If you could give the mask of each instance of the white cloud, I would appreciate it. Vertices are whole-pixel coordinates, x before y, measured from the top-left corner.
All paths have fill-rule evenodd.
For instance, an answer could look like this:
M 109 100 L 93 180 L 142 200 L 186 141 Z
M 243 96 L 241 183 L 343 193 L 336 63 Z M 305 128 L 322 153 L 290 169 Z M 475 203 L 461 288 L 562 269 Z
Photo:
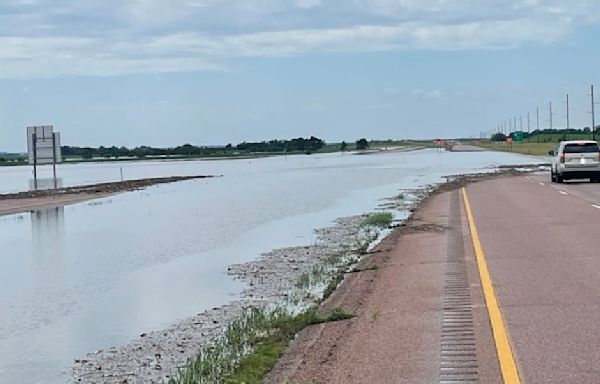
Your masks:
M 99 0 L 73 3 L 65 0 L 12 0 L 0 6 L 0 78 L 26 78 L 68 75 L 109 75 L 133 73 L 208 70 L 223 69 L 223 61 L 242 57 L 271 57 L 300 55 L 316 52 L 362 52 L 408 50 L 445 50 L 504 49 L 527 44 L 546 44 L 562 40 L 574 29 L 573 19 L 595 22 L 600 6 L 592 2 L 578 2 L 577 6 L 565 0 L 497 0 L 484 2 L 473 0 L 363 0 L 346 1 L 296 0 L 291 3 L 281 0 L 132 0 L 108 4 Z

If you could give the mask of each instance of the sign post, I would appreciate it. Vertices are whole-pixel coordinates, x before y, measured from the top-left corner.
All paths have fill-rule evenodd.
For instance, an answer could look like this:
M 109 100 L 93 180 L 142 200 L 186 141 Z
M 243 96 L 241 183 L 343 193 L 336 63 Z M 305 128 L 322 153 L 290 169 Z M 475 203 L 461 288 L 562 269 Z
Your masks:
M 53 126 L 49 125 L 45 126 L 31 126 L 27 127 L 28 148 L 28 160 L 29 164 L 33 165 L 34 181 L 34 189 L 38 189 L 37 174 L 37 169 L 38 165 L 45 165 L 52 164 L 53 168 L 53 172 L 54 188 L 57 189 L 58 185 L 57 183 L 56 164 L 62 162 L 62 157 L 60 139 L 60 133 L 53 131 Z

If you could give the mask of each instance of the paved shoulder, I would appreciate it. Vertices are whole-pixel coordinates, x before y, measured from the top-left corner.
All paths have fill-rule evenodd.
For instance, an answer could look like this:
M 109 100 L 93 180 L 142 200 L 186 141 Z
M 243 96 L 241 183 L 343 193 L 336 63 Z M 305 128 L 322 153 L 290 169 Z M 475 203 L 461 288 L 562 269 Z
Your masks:
M 304 330 L 270 377 L 272 383 L 449 383 L 500 382 L 498 366 L 476 270 L 458 190 L 435 196 L 418 211 L 409 226 L 389 237 L 370 258 L 370 263 L 377 263 L 379 268 L 350 275 L 327 304 L 330 308 L 341 307 L 357 315 L 353 320 L 324 324 Z

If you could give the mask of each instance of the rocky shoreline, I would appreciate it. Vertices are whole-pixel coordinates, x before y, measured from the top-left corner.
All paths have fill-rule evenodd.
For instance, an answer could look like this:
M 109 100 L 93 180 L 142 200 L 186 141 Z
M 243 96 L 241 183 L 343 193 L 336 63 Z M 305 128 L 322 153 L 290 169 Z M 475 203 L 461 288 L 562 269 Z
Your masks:
M 228 324 L 243 315 L 248 308 L 265 308 L 270 305 L 286 304 L 301 309 L 318 301 L 326 287 L 325 278 L 339 265 L 350 268 L 362 257 L 356 250 L 358 246 L 376 240 L 373 231 L 365 231 L 363 224 L 366 214 L 338 219 L 333 226 L 315 230 L 317 238 L 315 244 L 276 249 L 262 255 L 257 259 L 246 263 L 231 265 L 226 274 L 247 283 L 247 287 L 242 293 L 239 299 L 224 306 L 209 310 L 179 321 L 167 329 L 145 333 L 126 345 L 97 351 L 75 361 L 72 372 L 73 380 L 78 383 L 166 383 L 193 358 L 197 356 L 199 350 L 223 333 Z M 417 203 L 417 199 L 385 198 L 387 208 L 402 209 Z

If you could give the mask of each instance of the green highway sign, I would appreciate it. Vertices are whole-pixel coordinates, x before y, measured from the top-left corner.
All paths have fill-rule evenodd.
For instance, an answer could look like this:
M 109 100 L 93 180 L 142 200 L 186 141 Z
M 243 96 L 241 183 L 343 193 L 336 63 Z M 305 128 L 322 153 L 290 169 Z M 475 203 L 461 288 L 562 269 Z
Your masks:
M 514 141 L 517 142 L 521 142 L 523 139 L 523 132 L 521 131 L 515 131 L 512 136 Z

